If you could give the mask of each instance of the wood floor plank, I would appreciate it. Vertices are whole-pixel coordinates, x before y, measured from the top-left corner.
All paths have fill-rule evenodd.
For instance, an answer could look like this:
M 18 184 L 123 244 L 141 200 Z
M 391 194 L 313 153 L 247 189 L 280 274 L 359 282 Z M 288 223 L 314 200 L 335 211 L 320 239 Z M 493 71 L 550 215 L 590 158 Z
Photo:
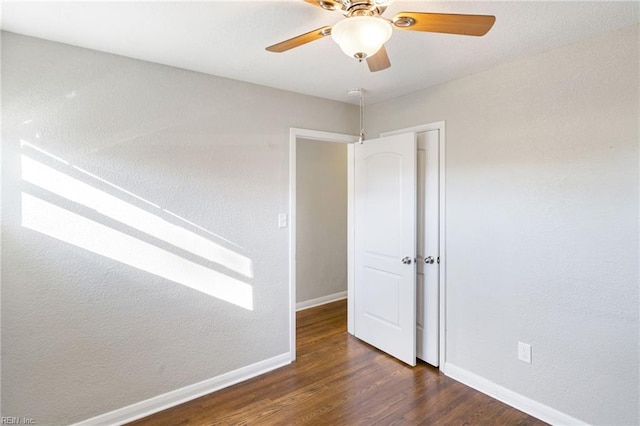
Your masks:
M 514 425 L 539 426 L 544 423 L 443 375 L 438 369 L 423 363 L 411 368 L 348 334 L 346 330 L 346 301 L 344 300 L 297 312 L 297 361 L 293 364 L 136 421 L 130 424 L 135 426 L 164 425 L 384 425 Z

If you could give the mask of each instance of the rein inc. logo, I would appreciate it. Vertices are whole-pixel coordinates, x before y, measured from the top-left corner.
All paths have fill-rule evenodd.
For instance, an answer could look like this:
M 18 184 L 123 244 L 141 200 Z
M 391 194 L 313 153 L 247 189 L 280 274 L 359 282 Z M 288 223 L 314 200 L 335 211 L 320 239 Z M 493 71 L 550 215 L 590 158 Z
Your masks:
M 35 425 L 36 423 L 34 419 L 32 418 L 26 417 L 22 417 L 2 416 L 4 417 L 0 417 L 0 424 L 5 425 Z

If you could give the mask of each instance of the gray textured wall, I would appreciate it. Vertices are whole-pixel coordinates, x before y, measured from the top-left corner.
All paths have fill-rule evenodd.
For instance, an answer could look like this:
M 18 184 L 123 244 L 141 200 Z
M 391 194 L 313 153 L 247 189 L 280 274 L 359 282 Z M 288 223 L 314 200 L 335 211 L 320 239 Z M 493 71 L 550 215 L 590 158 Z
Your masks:
M 491 70 L 367 108 L 369 135 L 446 119 L 446 184 L 447 362 L 591 424 L 639 424 L 639 205 L 639 35 L 638 26 L 500 66 Z M 532 344 L 533 364 L 529 365 L 517 360 L 517 341 Z
M 296 177 L 296 214 L 297 218 L 296 237 L 296 298 L 298 303 L 347 291 L 347 144 L 331 143 L 302 139 L 297 142 L 296 153 L 297 166 Z
M 356 131 L 357 109 L 351 106 L 3 32 L 2 43 L 2 416 L 30 416 L 40 424 L 65 424 L 98 415 L 289 351 L 288 252 L 288 229 L 278 229 L 278 214 L 288 210 L 288 135 L 290 126 L 350 133 Z M 36 184 L 23 178 L 21 155 L 37 162 L 36 175 L 46 166 L 92 188 L 83 200 L 70 200 L 60 187 L 45 189 L 52 178 Z M 215 288 L 215 276 L 252 290 L 252 310 L 187 287 L 199 274 Z M 216 257 L 226 254 L 250 261 L 252 273 Z M 202 254 L 174 245 L 175 239 L 194 239 Z M 120 212 L 131 218 L 130 208 L 141 214 L 139 225 L 118 221 Z M 96 190 L 120 200 L 96 206 Z M 66 164 L 27 146 L 21 146 L 21 140 L 64 160 Z M 150 216 L 177 227 L 160 225 L 149 231 Z M 61 214 L 65 220 L 47 220 Z

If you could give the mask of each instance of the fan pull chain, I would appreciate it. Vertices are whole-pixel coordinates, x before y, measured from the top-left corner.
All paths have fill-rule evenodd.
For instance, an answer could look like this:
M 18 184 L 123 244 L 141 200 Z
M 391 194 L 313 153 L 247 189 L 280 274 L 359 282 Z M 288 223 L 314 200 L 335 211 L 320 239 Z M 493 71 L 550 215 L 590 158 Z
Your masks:
M 363 143 L 365 138 L 364 119 L 364 106 L 363 93 L 361 90 L 359 101 L 359 106 L 360 124 L 360 128 L 359 141 L 361 144 Z
M 360 127 L 359 142 L 362 144 L 364 141 L 366 136 L 365 132 L 364 117 L 364 64 L 362 60 L 360 60 L 360 85 L 359 108 Z

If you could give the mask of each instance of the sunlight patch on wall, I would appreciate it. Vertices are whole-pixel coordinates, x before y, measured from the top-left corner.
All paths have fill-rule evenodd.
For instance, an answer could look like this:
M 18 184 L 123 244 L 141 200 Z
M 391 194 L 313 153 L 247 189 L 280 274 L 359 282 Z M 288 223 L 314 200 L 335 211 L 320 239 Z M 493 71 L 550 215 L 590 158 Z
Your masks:
M 252 287 L 246 283 L 185 259 L 177 255 L 131 236 L 23 192 L 21 201 L 22 205 L 22 226 L 138 269 L 183 285 L 203 293 L 236 305 L 248 310 L 253 310 L 253 302 Z M 72 187 L 66 187 L 65 191 L 74 188 L 84 192 L 88 189 L 75 185 L 80 183 L 67 182 Z M 26 161 L 27 167 L 34 167 L 34 162 Z M 24 176 L 34 177 L 33 169 Z M 54 174 L 49 174 L 49 178 L 60 179 Z M 59 181 L 51 186 L 57 188 Z M 105 201 L 98 196 L 96 200 Z M 45 183 L 39 180 L 35 181 Z
M 250 259 L 195 233 L 173 224 L 156 215 L 122 200 L 31 158 L 22 153 L 21 159 L 22 179 L 37 186 L 69 200 L 94 210 L 108 217 L 163 241 L 227 268 L 248 278 L 253 278 L 253 266 Z

